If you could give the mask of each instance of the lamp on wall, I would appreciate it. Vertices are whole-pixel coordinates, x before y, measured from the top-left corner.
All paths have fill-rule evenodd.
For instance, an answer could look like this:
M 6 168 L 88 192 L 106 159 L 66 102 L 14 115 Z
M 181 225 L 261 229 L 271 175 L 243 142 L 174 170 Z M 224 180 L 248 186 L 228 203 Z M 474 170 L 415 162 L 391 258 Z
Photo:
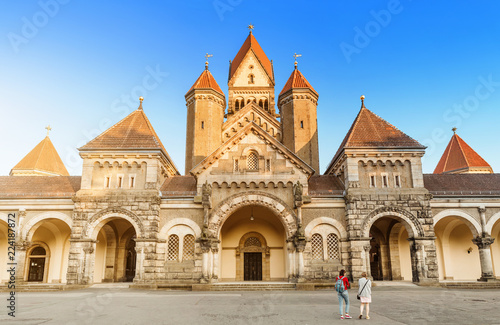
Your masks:
M 469 247 L 467 251 L 469 255 L 472 251 L 474 249 L 471 247 Z
M 250 220 L 253 221 L 254 221 L 253 210 L 253 206 L 251 209 L 251 213 Z

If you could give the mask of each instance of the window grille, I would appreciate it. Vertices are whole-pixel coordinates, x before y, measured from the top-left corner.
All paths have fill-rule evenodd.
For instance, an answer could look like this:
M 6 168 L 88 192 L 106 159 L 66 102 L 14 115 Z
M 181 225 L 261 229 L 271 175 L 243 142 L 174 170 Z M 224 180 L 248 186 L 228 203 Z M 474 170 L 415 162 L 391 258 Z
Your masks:
M 239 163 L 238 159 L 235 159 L 234 162 L 234 170 L 235 172 L 239 171 Z
M 261 243 L 258 238 L 254 237 L 250 237 L 245 241 L 244 246 L 245 247 L 260 247 L 262 246 Z
M 313 234 L 311 241 L 312 251 L 312 259 L 317 260 L 321 260 L 324 258 L 323 253 L 323 243 L 322 236 L 319 234 Z
M 249 170 L 258 170 L 259 166 L 259 162 L 257 154 L 256 154 L 252 152 L 252 153 L 249 154 L 247 161 L 247 165 Z
M 194 258 L 195 243 L 195 239 L 193 235 L 185 235 L 183 241 L 183 260 L 193 260 Z
M 168 241 L 168 260 L 171 261 L 177 261 L 179 257 L 179 237 L 176 235 L 170 235 Z
M 327 237 L 328 254 L 328 258 L 331 260 L 340 260 L 339 247 L 339 241 L 337 235 L 330 233 Z

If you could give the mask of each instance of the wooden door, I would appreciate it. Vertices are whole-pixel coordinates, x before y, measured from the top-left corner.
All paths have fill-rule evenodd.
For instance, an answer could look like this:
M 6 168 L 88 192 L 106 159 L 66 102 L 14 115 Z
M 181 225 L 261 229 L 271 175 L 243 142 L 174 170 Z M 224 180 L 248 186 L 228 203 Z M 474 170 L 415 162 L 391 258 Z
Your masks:
M 257 253 L 244 253 L 244 281 L 262 281 L 262 252 Z
M 45 258 L 30 258 L 30 263 L 28 281 L 41 282 L 43 281 L 44 276 Z

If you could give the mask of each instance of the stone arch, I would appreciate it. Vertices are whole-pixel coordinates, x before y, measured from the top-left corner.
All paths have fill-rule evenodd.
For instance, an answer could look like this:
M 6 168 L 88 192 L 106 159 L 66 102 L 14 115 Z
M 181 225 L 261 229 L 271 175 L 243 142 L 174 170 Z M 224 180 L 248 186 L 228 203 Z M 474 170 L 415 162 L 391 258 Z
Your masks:
M 161 229 L 159 233 L 158 238 L 166 238 L 166 236 L 169 230 L 173 227 L 179 225 L 185 225 L 191 228 L 194 232 L 196 237 L 200 237 L 201 233 L 201 229 L 196 222 L 192 221 L 191 219 L 185 218 L 174 218 L 165 224 Z
M 27 238 L 32 236 L 34 232 L 41 224 L 40 222 L 46 219 L 58 219 L 66 223 L 71 230 L 73 221 L 72 221 L 71 217 L 61 212 L 44 212 L 30 219 L 22 226 L 21 233 L 21 239 L 24 241 L 29 241 Z
M 383 207 L 375 210 L 370 213 L 364 220 L 361 229 L 361 233 L 362 237 L 368 238 L 370 229 L 374 222 L 379 219 L 385 217 L 389 217 L 396 218 L 405 225 L 409 235 L 409 238 L 420 237 L 424 237 L 424 232 L 422 227 L 420 223 L 416 217 L 410 212 L 396 207 Z
M 129 221 L 134 228 L 136 232 L 136 238 L 143 238 L 145 230 L 142 222 L 138 216 L 131 212 L 125 209 L 114 207 L 105 209 L 95 214 L 86 224 L 83 230 L 82 235 L 86 238 L 90 238 L 95 240 L 100 229 L 106 222 L 107 224 L 108 219 L 121 218 Z
M 473 217 L 465 212 L 460 210 L 449 209 L 442 211 L 437 214 L 433 217 L 433 224 L 434 226 L 442 219 L 446 217 L 459 217 L 470 229 L 474 237 L 478 236 L 482 233 L 481 226 L 477 220 Z M 500 213 L 499 216 L 500 219 Z
M 338 231 L 340 235 L 340 239 L 347 239 L 347 232 L 344 227 L 338 220 L 327 217 L 318 217 L 309 222 L 305 229 L 305 233 L 306 237 L 310 238 L 312 235 L 312 230 L 317 226 L 321 224 L 327 224 L 333 226 Z
M 271 194 L 257 191 L 249 191 L 244 193 L 235 194 L 227 198 L 218 204 L 213 210 L 209 217 L 209 231 L 212 236 L 216 238 L 219 237 L 222 226 L 229 216 L 233 214 L 237 210 L 245 206 L 252 205 L 257 205 L 265 207 L 271 210 L 279 219 L 284 227 L 287 238 L 289 239 L 297 232 L 296 216 L 292 209 L 281 199 Z
M 500 220 L 500 212 L 498 212 L 491 217 L 490 218 L 486 224 L 485 228 L 485 232 L 490 235 L 491 235 L 493 228 L 493 227 L 498 220 Z

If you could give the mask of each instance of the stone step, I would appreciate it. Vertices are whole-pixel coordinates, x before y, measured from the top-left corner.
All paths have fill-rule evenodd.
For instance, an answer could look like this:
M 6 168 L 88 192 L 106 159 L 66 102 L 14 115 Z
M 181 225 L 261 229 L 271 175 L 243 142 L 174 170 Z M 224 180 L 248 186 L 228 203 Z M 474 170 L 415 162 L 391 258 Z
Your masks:
M 242 283 L 231 283 L 229 284 L 220 283 L 212 285 L 211 290 L 214 291 L 281 291 L 296 290 L 296 285 L 292 283 L 281 283 L 277 284 L 265 283 L 248 283 L 250 284 Z
M 494 282 L 442 282 L 439 284 L 443 287 L 451 289 L 500 289 L 500 281 L 496 281 Z

